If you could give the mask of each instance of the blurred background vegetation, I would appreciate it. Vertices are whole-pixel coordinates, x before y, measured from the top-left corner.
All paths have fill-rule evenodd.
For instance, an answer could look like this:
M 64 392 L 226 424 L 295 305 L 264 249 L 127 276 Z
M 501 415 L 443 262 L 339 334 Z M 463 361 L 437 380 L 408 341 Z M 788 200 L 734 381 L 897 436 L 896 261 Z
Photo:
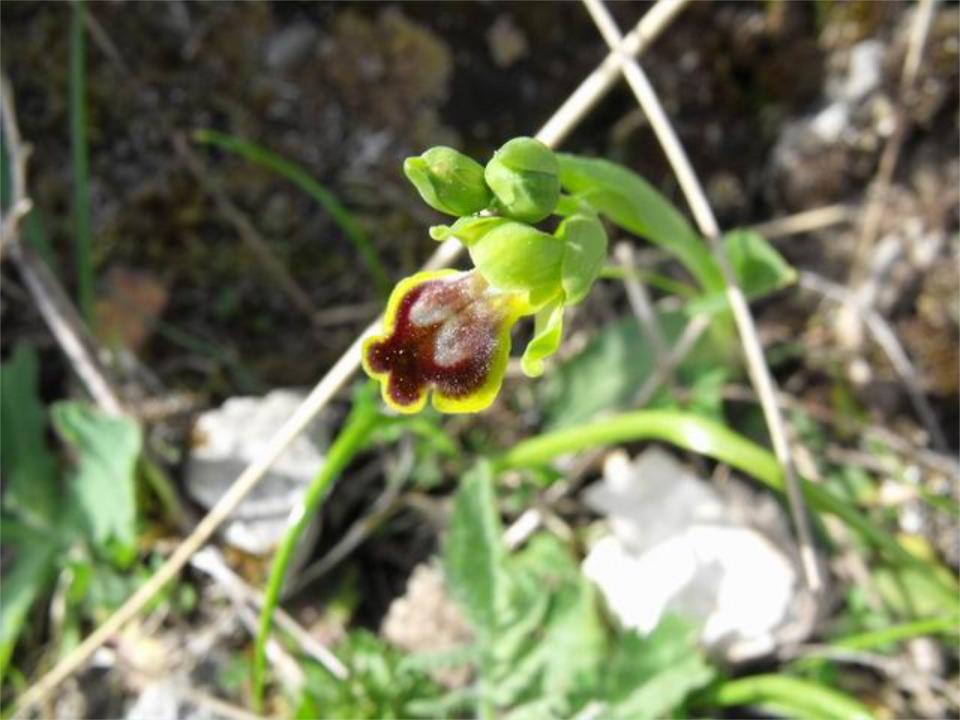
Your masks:
M 501 398 L 481 416 L 390 418 L 363 381 L 338 395 L 243 513 L 145 611 L 36 711 L 44 717 L 246 717 L 254 703 L 251 675 L 258 600 L 290 511 L 328 458 L 341 457 L 339 478 L 297 548 L 270 644 L 265 712 L 276 717 L 662 717 L 666 716 L 953 717 L 959 713 L 957 571 L 960 561 L 958 464 L 960 333 L 957 4 L 937 3 L 915 78 L 901 80 L 920 6 L 911 2 L 690 3 L 641 58 L 725 228 L 750 227 L 766 238 L 758 265 L 777 271 L 752 303 L 767 360 L 780 385 L 799 473 L 817 487 L 808 495 L 827 591 L 807 598 L 780 494 L 763 419 L 722 313 L 687 298 L 692 276 L 669 252 L 610 226 L 612 240 L 639 269 L 670 345 L 698 312 L 712 318 L 710 328 L 658 391 L 637 397 L 663 359 L 625 289 L 637 269 L 611 269 L 567 323 L 563 350 L 543 378 L 532 382 L 511 366 Z M 38 3 L 3 1 L 1 62 L 29 154 L 26 181 L 33 209 L 19 221 L 20 240 L 76 303 L 125 414 L 93 403 L 47 324 L 22 263 L 5 247 L 0 290 L 2 408 L 2 704 L 8 711 L 19 696 L 147 580 L 295 406 L 271 391 L 312 387 L 381 310 L 392 283 L 416 271 L 434 248 L 425 228 L 443 220 L 422 204 L 401 173 L 402 160 L 434 145 L 451 145 L 483 161 L 511 136 L 533 135 L 608 52 L 580 3 Z M 607 587 L 585 565 L 619 516 L 589 495 L 656 444 L 675 461 L 672 471 L 635 478 L 652 504 L 689 474 L 723 501 L 725 522 L 760 532 L 792 567 L 790 611 L 766 648 L 738 658 L 703 641 L 710 585 L 676 594 L 651 628 L 632 630 Z M 683 213 L 687 207 L 652 131 L 625 84 L 619 82 L 562 143 L 561 150 L 618 161 L 646 179 Z M 658 434 L 624 430 L 614 441 L 579 442 L 581 427 L 650 408 L 667 413 Z M 5 128 L 3 177 L 5 246 L 16 160 Z M 835 300 L 855 294 L 875 317 L 873 326 L 849 319 Z M 609 9 L 626 32 L 651 6 L 613 2 Z M 906 371 L 873 330 L 878 325 L 906 349 Z M 359 439 L 338 457 L 334 437 L 353 426 Z M 897 142 L 890 187 L 883 189 L 884 153 Z M 875 236 L 868 255 L 857 256 L 864 234 Z

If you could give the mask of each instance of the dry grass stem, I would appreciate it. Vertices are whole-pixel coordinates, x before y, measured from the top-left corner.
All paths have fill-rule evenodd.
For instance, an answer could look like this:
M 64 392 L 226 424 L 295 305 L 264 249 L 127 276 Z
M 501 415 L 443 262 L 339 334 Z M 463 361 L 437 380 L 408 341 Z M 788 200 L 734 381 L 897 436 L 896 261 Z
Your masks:
M 626 242 L 619 242 L 614 250 L 614 259 L 625 271 L 623 282 L 631 308 L 638 322 L 641 332 L 649 338 L 653 350 L 656 366 L 660 367 L 665 361 L 668 354 L 667 344 L 648 291 L 635 272 L 631 272 L 637 265 L 636 257 L 631 244 Z M 672 383 L 672 372 L 664 379 Z
M 823 589 L 824 581 L 819 570 L 804 499 L 795 472 L 783 418 L 776 401 L 776 387 L 765 359 L 748 305 L 719 242 L 719 228 L 699 180 L 652 86 L 637 61 L 623 51 L 620 30 L 601 0 L 584 0 L 587 9 L 617 60 L 669 161 L 701 232 L 709 241 L 725 278 L 727 298 L 739 332 L 749 374 L 760 399 L 776 456 L 784 472 L 787 495 L 797 536 L 805 579 L 811 592 L 818 593 Z
M 936 0 L 919 0 L 910 33 L 909 44 L 901 74 L 895 118 L 895 128 L 882 153 L 876 174 L 868 192 L 861 234 L 853 253 L 848 284 L 857 289 L 864 281 L 869 262 L 886 208 L 886 201 L 892 182 L 897 163 L 910 128 L 903 107 L 915 81 L 934 15 Z
M 620 76 L 619 64 L 614 54 L 609 54 L 604 60 L 576 89 L 538 132 L 537 137 L 552 148 L 558 146 L 572 130 L 592 109 L 617 81 Z M 642 54 L 649 46 L 676 17 L 690 0 L 659 0 L 643 17 L 634 29 L 624 38 L 623 51 L 633 56 Z
M 778 218 L 752 226 L 748 228 L 769 240 L 817 231 L 832 226 L 850 222 L 854 216 L 853 208 L 846 204 L 834 204 Z
M 107 371 L 99 362 L 94 344 L 81 317 L 57 279 L 27 243 L 20 242 L 19 223 L 31 207 L 26 188 L 26 165 L 28 150 L 22 143 L 16 119 L 13 92 L 5 75 L 2 79 L 2 103 L 3 126 L 10 158 L 12 199 L 12 208 L 3 221 L 3 246 L 19 270 L 22 279 L 44 320 L 89 394 L 100 409 L 111 415 L 123 414 L 123 406 L 108 377 Z
M 903 383 L 917 415 L 926 429 L 934 446 L 942 452 L 949 453 L 949 446 L 934 412 L 920 386 L 919 376 L 901 343 L 885 318 L 865 304 L 856 293 L 841 285 L 832 282 L 812 272 L 806 271 L 800 273 L 799 279 L 800 285 L 840 304 L 845 308 L 853 310 L 865 324 L 876 342 L 885 353 Z
M 251 587 L 231 569 L 217 549 L 208 546 L 191 557 L 191 565 L 205 573 L 223 586 L 227 591 L 258 609 L 262 605 L 263 599 L 262 593 Z M 318 661 L 335 677 L 342 680 L 348 678 L 349 672 L 340 660 L 327 648 L 313 637 L 293 618 L 282 609 L 278 608 L 275 615 L 275 620 L 279 628 L 290 635 L 300 645 L 304 652 Z

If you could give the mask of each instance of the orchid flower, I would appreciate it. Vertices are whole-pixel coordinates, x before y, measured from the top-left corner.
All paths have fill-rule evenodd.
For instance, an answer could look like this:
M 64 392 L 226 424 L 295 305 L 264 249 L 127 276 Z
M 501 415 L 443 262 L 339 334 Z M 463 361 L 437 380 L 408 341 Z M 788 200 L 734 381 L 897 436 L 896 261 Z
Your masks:
M 511 348 L 511 329 L 522 316 L 535 317 L 534 335 L 520 360 L 524 373 L 533 378 L 543 373 L 543 360 L 557 351 L 562 337 L 563 309 L 584 299 L 606 258 L 607 238 L 600 221 L 590 212 L 574 209 L 550 235 L 530 225 L 555 212 L 560 198 L 556 159 L 544 145 L 527 137 L 508 142 L 483 169 L 478 163 L 450 148 L 432 148 L 420 157 L 408 159 L 403 168 L 425 201 L 433 208 L 460 218 L 451 226 L 434 226 L 429 233 L 437 241 L 455 237 L 466 245 L 475 269 L 468 271 L 447 270 L 418 273 L 399 282 L 388 299 L 383 334 L 367 339 L 361 355 L 365 371 L 380 382 L 384 402 L 401 413 L 420 412 L 431 394 L 433 407 L 447 413 L 477 412 L 489 406 L 500 391 Z

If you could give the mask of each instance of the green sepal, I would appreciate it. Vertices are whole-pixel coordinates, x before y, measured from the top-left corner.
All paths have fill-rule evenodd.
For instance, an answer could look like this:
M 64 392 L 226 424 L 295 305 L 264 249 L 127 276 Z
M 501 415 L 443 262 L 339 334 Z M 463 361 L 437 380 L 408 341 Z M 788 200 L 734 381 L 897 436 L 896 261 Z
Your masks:
M 576 214 L 563 221 L 557 229 L 555 235 L 563 241 L 564 251 L 561 269 L 561 281 L 565 296 L 565 305 L 577 304 L 587 295 L 593 283 L 599 275 L 606 260 L 608 240 L 602 224 L 596 217 L 584 214 Z
M 484 178 L 496 198 L 496 207 L 505 216 L 522 222 L 535 223 L 544 219 L 554 211 L 560 198 L 559 164 L 552 151 L 539 141 L 529 137 L 520 137 L 509 141 L 500 148 L 486 165 Z
M 541 308 L 535 316 L 535 323 L 534 336 L 527 345 L 521 360 L 521 367 L 525 375 L 529 377 L 538 377 L 544 373 L 544 359 L 554 354 L 558 349 L 562 340 L 563 318 L 563 302 L 559 298 L 553 302 Z
M 492 229 L 511 221 L 504 218 L 493 216 L 471 216 L 458 219 L 452 226 L 444 225 L 432 226 L 429 230 L 430 237 L 437 241 L 444 241 L 453 236 L 466 246 L 469 246 Z
M 468 246 L 474 265 L 487 282 L 500 290 L 530 293 L 530 298 L 548 298 L 561 291 L 561 268 L 565 246 L 558 238 L 519 222 L 506 221 L 495 226 Z
M 407 158 L 404 162 L 403 171 L 426 203 L 436 210 L 454 216 L 472 215 L 490 206 L 494 197 L 484 181 L 484 168 L 473 159 L 449 147 L 438 146 L 431 148 L 418 157 Z

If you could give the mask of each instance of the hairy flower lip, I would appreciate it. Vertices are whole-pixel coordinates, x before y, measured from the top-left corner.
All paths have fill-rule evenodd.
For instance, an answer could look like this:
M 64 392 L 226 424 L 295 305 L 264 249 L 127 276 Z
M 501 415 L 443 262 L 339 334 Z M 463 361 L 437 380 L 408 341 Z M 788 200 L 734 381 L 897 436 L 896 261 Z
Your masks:
M 422 410 L 430 394 L 434 408 L 447 413 L 477 412 L 489 406 L 499 392 L 510 351 L 510 329 L 527 308 L 520 294 L 501 292 L 489 286 L 479 273 L 444 270 L 416 274 L 400 282 L 390 296 L 384 322 L 384 333 L 365 340 L 361 357 L 365 371 L 380 382 L 383 399 L 389 406 L 402 413 L 414 413 Z

